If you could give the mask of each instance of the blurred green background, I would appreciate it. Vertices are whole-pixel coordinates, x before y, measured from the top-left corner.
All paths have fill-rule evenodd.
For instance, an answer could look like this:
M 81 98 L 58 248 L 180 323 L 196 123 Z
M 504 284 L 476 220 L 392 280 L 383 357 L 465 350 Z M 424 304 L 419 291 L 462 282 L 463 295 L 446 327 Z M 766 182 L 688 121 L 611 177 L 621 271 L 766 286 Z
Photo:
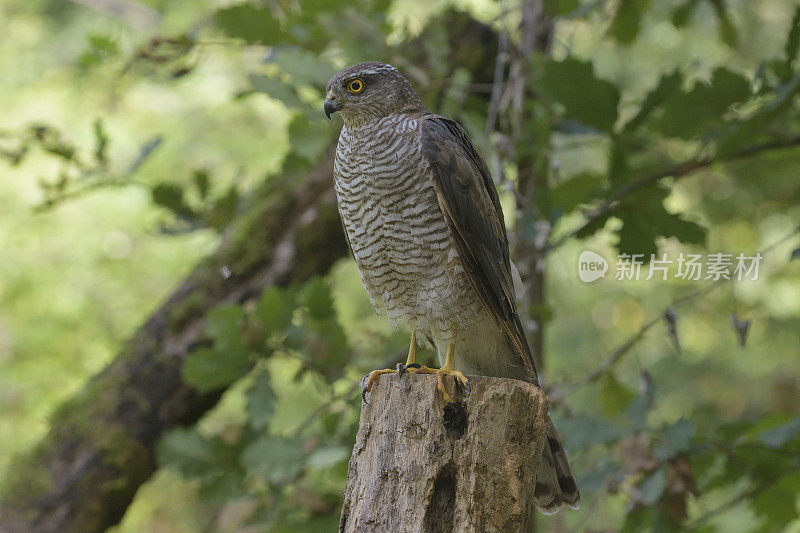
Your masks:
M 553 417 L 563 436 L 584 496 L 583 509 L 536 520 L 540 531 L 629 530 L 800 531 L 800 251 L 800 165 L 796 10 L 792 1 L 548 1 L 538 4 L 553 21 L 550 47 L 520 60 L 528 67 L 522 131 L 514 131 L 514 109 L 501 108 L 495 129 L 486 127 L 489 91 L 467 60 L 455 66 L 448 16 L 467 19 L 519 43 L 522 3 L 492 0 L 336 2 L 116 1 L 10 0 L 0 5 L 0 297 L 0 471 L 10 467 L 48 432 L 54 411 L 108 364 L 132 334 L 223 237 L 257 191 L 288 172 L 318 164 L 340 123 L 328 124 L 321 110 L 324 81 L 339 68 L 367 58 L 394 61 L 421 90 L 430 108 L 462 120 L 496 172 L 502 169 L 507 222 L 522 243 L 543 219 L 555 244 L 623 186 L 687 161 L 714 161 L 644 187 L 583 232 L 551 250 L 545 258 L 546 298 L 527 311 L 546 327 L 543 381 L 553 396 Z M 361 399 L 353 386 L 363 373 L 401 352 L 407 338 L 373 313 L 349 257 L 308 284 L 266 293 L 283 311 L 282 326 L 248 351 L 251 365 L 224 383 L 206 382 L 205 360 L 226 355 L 219 345 L 238 341 L 237 320 L 251 312 L 273 328 L 255 304 L 219 308 L 208 317 L 209 345 L 183 377 L 202 390 L 227 389 L 220 403 L 195 426 L 166 433 L 158 445 L 159 466 L 113 531 L 334 531 Z M 758 281 L 614 281 L 613 259 L 621 251 L 645 253 L 764 253 Z M 513 191 L 530 157 L 550 176 L 531 204 L 516 202 Z M 587 285 L 577 277 L 577 256 L 588 248 L 613 261 L 606 279 Z M 325 367 L 310 362 L 309 332 L 335 341 Z M 462 54 L 497 49 L 496 37 L 484 47 L 465 38 Z M 677 336 L 662 317 L 668 308 L 675 310 Z M 635 341 L 605 368 L 608 356 L 633 337 Z M 654 114 L 627 128 L 646 103 Z M 736 335 L 750 326 L 743 347 Z M 653 96 L 661 79 L 665 94 Z

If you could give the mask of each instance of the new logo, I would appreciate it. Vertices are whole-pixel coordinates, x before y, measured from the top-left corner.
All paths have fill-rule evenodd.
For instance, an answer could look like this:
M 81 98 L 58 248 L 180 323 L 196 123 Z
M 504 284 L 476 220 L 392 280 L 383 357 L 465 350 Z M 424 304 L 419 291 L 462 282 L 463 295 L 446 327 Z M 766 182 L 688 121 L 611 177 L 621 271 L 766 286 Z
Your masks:
M 593 251 L 585 250 L 579 255 L 578 262 L 578 274 L 581 281 L 588 283 L 604 277 L 608 269 L 608 262 L 601 256 Z

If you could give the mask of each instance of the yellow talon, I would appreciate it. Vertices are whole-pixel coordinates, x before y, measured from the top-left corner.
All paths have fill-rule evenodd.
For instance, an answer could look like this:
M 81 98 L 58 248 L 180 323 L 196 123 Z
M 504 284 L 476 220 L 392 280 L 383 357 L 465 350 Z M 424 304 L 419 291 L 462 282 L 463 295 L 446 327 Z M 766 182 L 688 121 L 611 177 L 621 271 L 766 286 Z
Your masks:
M 383 374 L 396 372 L 401 375 L 408 370 L 413 370 L 420 367 L 416 362 L 416 333 L 415 330 L 412 334 L 407 360 L 405 365 L 398 363 L 397 369 L 389 369 L 375 370 L 365 375 L 361 382 L 362 388 L 362 399 L 366 404 L 366 394 L 371 391 L 373 385 L 379 376 Z
M 366 394 L 371 391 L 372 386 L 380 375 L 388 373 L 394 373 L 399 371 L 396 369 L 390 369 L 386 369 L 376 370 L 370 372 L 362 378 L 361 382 L 362 388 L 362 399 L 364 403 L 368 403 L 366 400 Z
M 462 372 L 455 370 L 453 365 L 454 349 L 454 342 L 449 344 L 444 365 L 439 369 L 433 369 L 416 363 L 416 332 L 412 332 L 411 341 L 407 360 L 405 365 L 398 363 L 397 369 L 388 369 L 375 370 L 365 375 L 361 382 L 362 386 L 362 399 L 366 404 L 366 394 L 371 391 L 372 386 L 380 375 L 388 373 L 397 373 L 401 375 L 405 372 L 412 372 L 420 374 L 432 374 L 436 376 L 437 388 L 441 393 L 445 402 L 450 403 L 453 399 L 446 389 L 444 383 L 444 376 L 450 375 L 470 393 L 470 385 L 468 380 Z
M 449 343 L 448 349 L 444 365 L 439 369 L 434 369 L 422 366 L 417 367 L 405 368 L 405 371 L 423 374 L 436 374 L 437 388 L 442 394 L 444 400 L 448 403 L 452 401 L 452 397 L 447 391 L 444 385 L 444 375 L 450 375 L 469 392 L 470 388 L 469 381 L 463 373 L 454 369 L 453 363 L 454 349 L 454 343 Z

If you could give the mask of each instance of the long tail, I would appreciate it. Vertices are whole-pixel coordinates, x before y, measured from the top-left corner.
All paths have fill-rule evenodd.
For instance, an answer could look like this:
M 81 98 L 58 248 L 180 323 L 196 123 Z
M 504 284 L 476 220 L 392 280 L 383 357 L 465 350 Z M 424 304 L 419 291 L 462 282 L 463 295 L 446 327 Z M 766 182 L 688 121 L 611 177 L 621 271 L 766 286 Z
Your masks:
M 542 457 L 538 472 L 534 495 L 535 504 L 544 514 L 552 514 L 557 512 L 564 504 L 575 510 L 580 507 L 580 496 L 577 485 L 558 435 L 550 419 L 547 441 L 542 452 Z
M 479 320 L 477 326 L 468 330 L 456 346 L 456 353 L 459 357 L 458 364 L 463 372 L 506 378 L 518 379 L 539 386 L 535 370 L 531 362 L 532 358 L 527 343 L 520 349 L 507 334 L 495 325 L 487 313 L 486 320 Z M 554 426 L 548 417 L 547 441 L 544 446 L 534 489 L 534 504 L 543 512 L 549 514 L 555 513 L 564 505 L 577 509 L 580 504 L 580 494 L 566 455 Z M 440 362 L 444 363 L 446 347 L 443 342 L 437 345 Z M 512 263 L 512 274 L 516 271 Z

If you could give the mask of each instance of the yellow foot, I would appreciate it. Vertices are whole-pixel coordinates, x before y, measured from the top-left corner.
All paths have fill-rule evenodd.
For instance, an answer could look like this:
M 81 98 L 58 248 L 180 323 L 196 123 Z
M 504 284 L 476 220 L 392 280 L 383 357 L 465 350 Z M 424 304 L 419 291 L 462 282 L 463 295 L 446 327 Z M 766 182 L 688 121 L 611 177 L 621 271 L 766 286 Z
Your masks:
M 361 383 L 362 399 L 367 405 L 366 394 L 371 391 L 372 386 L 380 375 L 390 373 L 396 373 L 401 374 L 404 367 L 401 363 L 398 363 L 397 369 L 383 369 L 371 371 L 362 378 Z
M 447 391 L 444 385 L 444 376 L 451 375 L 455 380 L 459 384 L 469 393 L 471 389 L 469 381 L 463 373 L 452 368 L 446 366 L 439 369 L 433 369 L 428 367 L 417 365 L 407 365 L 403 368 L 403 372 L 412 372 L 420 374 L 432 374 L 436 375 L 437 385 L 437 389 L 442 393 L 444 401 L 448 403 L 452 401 L 452 397 Z

